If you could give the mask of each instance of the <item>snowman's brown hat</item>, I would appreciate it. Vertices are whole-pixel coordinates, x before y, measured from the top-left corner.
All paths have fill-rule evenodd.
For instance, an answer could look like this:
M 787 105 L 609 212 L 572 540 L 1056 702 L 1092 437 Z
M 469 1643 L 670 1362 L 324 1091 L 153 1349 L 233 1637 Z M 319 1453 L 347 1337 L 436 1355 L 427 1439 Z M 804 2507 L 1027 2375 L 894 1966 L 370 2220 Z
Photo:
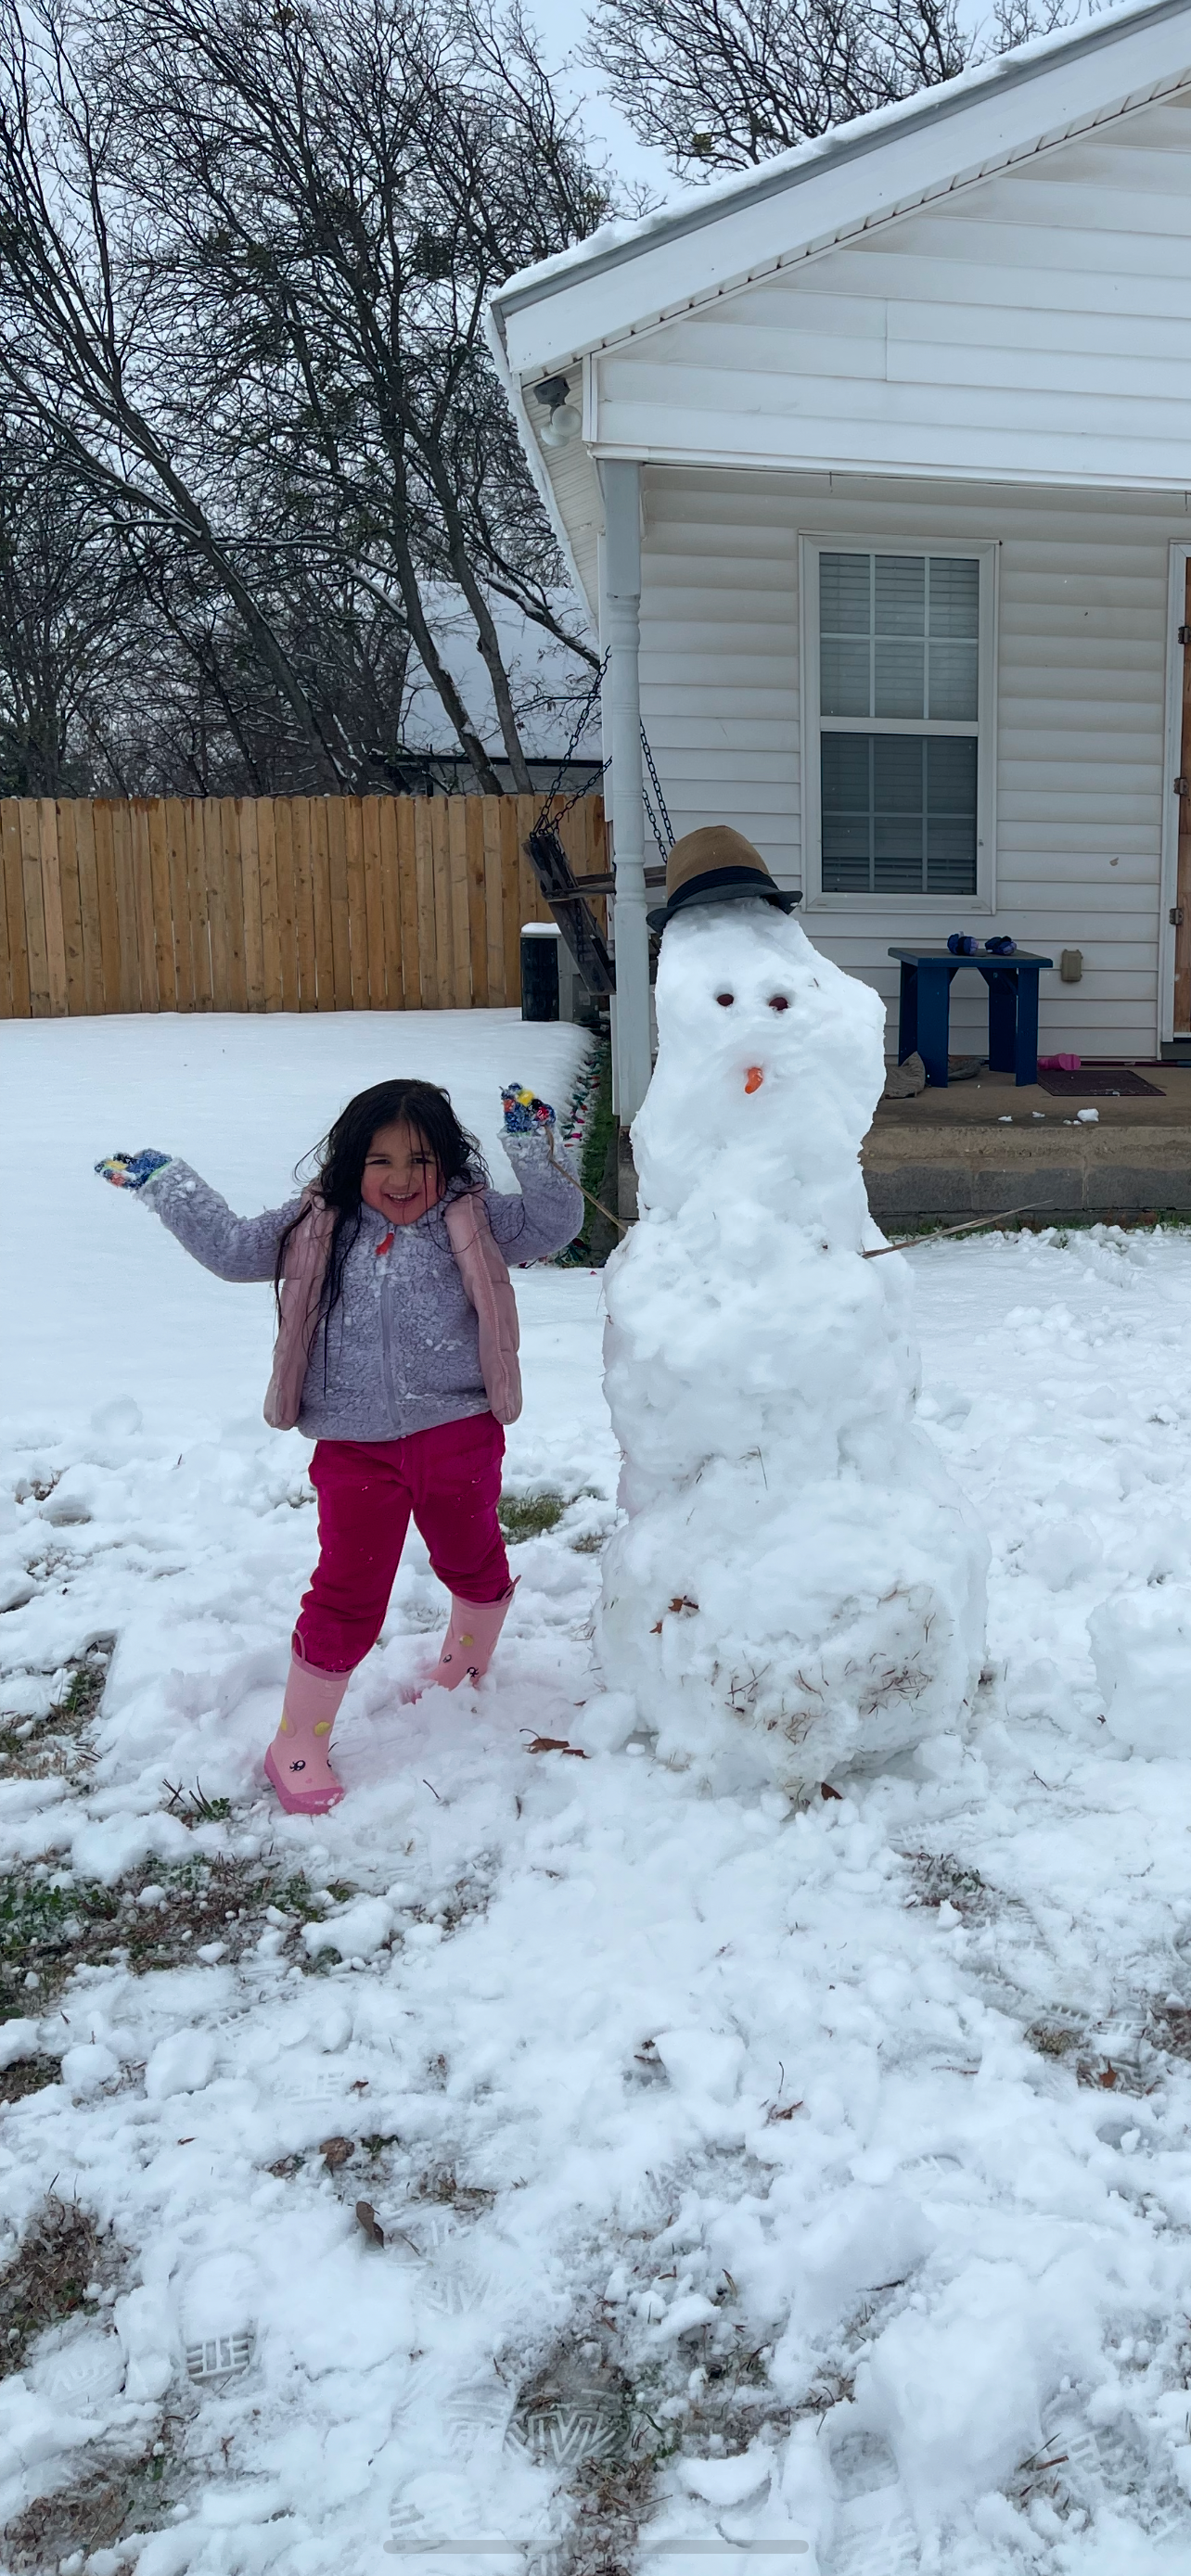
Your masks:
M 800 898 L 779 889 L 758 851 L 735 829 L 722 823 L 697 828 L 681 837 L 673 846 L 666 865 L 666 904 L 647 914 L 649 928 L 659 934 L 678 913 L 692 908 L 750 898 L 765 900 L 788 914 Z

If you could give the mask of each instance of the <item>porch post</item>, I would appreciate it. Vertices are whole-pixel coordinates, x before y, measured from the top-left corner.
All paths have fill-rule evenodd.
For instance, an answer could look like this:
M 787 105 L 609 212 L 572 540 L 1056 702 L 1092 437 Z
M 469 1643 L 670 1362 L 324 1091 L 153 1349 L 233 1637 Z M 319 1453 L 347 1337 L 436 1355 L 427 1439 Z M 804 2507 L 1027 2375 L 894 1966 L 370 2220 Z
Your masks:
M 650 1007 L 644 849 L 639 677 L 640 541 L 640 465 L 634 461 L 603 460 L 599 467 L 605 514 L 602 609 L 608 664 L 603 695 L 606 752 L 610 765 L 614 893 L 616 1100 L 621 1128 L 627 1128 L 641 1105 L 651 1077 Z

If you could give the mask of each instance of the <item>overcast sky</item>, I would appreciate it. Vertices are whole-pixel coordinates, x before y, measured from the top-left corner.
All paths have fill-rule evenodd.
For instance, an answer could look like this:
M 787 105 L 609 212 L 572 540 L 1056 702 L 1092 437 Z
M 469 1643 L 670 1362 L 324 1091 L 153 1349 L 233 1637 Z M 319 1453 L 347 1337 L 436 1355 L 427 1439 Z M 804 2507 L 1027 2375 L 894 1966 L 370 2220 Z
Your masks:
M 604 92 L 597 74 L 576 60 L 587 34 L 587 11 L 583 0 L 532 0 L 528 13 L 542 39 L 545 55 L 558 76 L 560 91 L 574 101 L 583 103 L 583 124 L 590 138 L 605 149 L 614 169 L 627 180 L 645 182 L 659 198 L 673 191 L 676 184 L 661 153 L 642 146 Z
M 598 75 L 577 61 L 587 33 L 587 0 L 529 0 L 528 15 L 542 37 L 543 49 L 565 96 L 582 105 L 584 128 L 595 143 L 603 146 L 615 170 L 626 180 L 645 182 L 659 200 L 675 192 L 679 183 L 674 180 L 661 153 L 642 146 L 604 92 Z M 992 27 L 991 0 L 959 0 L 960 22 L 975 33 Z M 1072 15 L 1079 19 L 1095 11 L 1097 0 L 1081 0 Z

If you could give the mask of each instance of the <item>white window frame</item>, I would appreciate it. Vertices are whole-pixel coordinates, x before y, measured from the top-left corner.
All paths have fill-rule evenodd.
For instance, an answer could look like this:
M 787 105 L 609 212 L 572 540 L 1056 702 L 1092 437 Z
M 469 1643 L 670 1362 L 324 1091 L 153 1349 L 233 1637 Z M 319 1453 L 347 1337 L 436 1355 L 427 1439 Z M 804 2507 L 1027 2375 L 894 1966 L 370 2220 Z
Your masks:
M 859 533 L 836 531 L 803 534 L 799 537 L 803 911 L 829 912 L 856 919 L 866 907 L 908 928 L 915 923 L 928 932 L 946 914 L 948 928 L 962 916 L 992 914 L 996 909 L 997 625 L 1000 542 L 905 532 Z M 876 718 L 832 725 L 832 730 L 969 737 L 975 729 L 977 741 L 977 865 L 975 894 L 959 896 L 933 893 L 827 892 L 822 886 L 819 619 L 819 557 L 823 551 L 956 557 L 979 563 L 977 719 L 972 724 Z

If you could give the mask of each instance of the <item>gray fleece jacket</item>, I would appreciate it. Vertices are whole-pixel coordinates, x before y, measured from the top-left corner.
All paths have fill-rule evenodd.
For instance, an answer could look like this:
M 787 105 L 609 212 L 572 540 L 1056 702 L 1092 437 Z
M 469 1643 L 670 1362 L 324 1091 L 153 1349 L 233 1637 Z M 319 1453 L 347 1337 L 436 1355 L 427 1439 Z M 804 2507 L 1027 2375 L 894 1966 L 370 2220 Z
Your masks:
M 413 1224 L 393 1229 L 387 1219 L 362 1206 L 359 1232 L 345 1262 L 341 1300 L 313 1341 L 297 1426 L 312 1439 L 391 1441 L 489 1408 L 480 1365 L 478 1323 L 452 1251 L 441 1204 Z M 272 1281 L 280 1237 L 302 1204 L 296 1196 L 279 1209 L 242 1219 L 189 1165 L 176 1159 L 153 1176 L 139 1194 L 188 1252 L 217 1276 L 232 1281 Z M 533 1131 L 503 1139 L 520 1184 L 520 1194 L 483 1193 L 492 1235 L 511 1266 L 533 1263 L 561 1249 L 579 1230 L 584 1209 L 580 1190 L 553 1164 L 544 1138 Z

